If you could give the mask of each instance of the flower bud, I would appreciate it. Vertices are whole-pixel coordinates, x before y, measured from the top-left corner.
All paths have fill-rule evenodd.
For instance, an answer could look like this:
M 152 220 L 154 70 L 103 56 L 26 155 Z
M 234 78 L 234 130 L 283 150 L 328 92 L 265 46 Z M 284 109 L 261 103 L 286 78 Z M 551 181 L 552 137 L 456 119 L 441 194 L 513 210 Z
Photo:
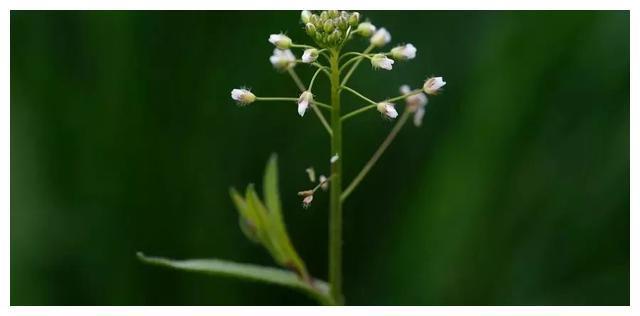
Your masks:
M 398 116 L 398 112 L 396 110 L 394 106 L 394 104 L 386 102 L 380 102 L 382 103 L 378 103 L 377 108 L 378 111 L 388 118 L 392 119 L 397 117 Z
M 295 66 L 295 61 L 296 59 L 291 50 L 286 50 L 274 49 L 273 54 L 270 58 L 270 61 L 274 67 L 279 70 L 285 70 L 291 67 Z
M 304 208 L 308 208 L 313 200 L 313 195 L 307 195 L 303 200 L 303 206 Z
M 319 54 L 318 50 L 314 48 L 310 48 L 305 50 L 301 58 L 304 63 L 312 63 L 316 61 L 319 55 Z
M 415 58 L 417 49 L 411 44 L 409 42 L 409 44 L 398 46 L 392 49 L 391 52 L 392 57 L 397 60 L 407 60 Z
M 310 103 L 313 102 L 313 95 L 308 91 L 304 91 L 300 96 L 298 100 L 298 112 L 301 117 L 303 116 L 308 108 Z
M 323 25 L 323 28 L 326 33 L 329 33 L 333 31 L 335 27 L 334 28 L 334 24 L 332 20 L 326 20 Z
M 348 18 L 340 17 L 337 21 L 337 26 L 340 30 L 345 31 L 347 30 L 348 24 Z
M 358 12 L 353 12 L 349 17 L 348 22 L 351 27 L 354 28 L 358 26 L 358 21 L 359 23 L 360 16 Z
M 312 15 L 311 11 L 307 10 L 303 10 L 301 13 L 301 21 L 306 24 L 307 23 L 309 23 L 311 15 Z
M 326 191 L 328 189 L 329 185 L 328 180 L 324 175 L 320 175 L 319 180 L 321 189 L 324 191 Z
M 365 37 L 369 37 L 376 31 L 376 27 L 372 24 L 368 22 L 363 22 L 358 25 L 357 30 L 359 33 L 361 35 Z
M 239 105 L 246 105 L 251 103 L 255 101 L 256 97 L 253 93 L 246 89 L 233 89 L 231 92 L 231 96 L 233 100 L 237 101 Z
M 318 15 L 314 14 L 312 14 L 309 18 L 308 24 L 309 23 L 313 23 L 312 24 L 317 27 L 320 19 Z
M 335 18 L 339 16 L 340 14 L 338 10 L 328 10 L 327 13 L 329 18 Z
M 306 31 L 307 34 L 312 37 L 316 34 L 316 29 L 315 25 L 311 23 L 307 23 L 305 27 Z
M 391 40 L 391 36 L 389 32 L 384 28 L 380 28 L 380 29 L 376 31 L 373 35 L 370 40 L 371 44 L 378 47 L 381 47 L 387 44 Z
M 427 94 L 432 95 L 436 95 L 439 91 L 446 83 L 447 82 L 443 81 L 443 77 L 432 77 L 425 81 L 424 86 L 423 84 L 423 89 Z
M 388 58 L 383 54 L 375 54 L 371 59 L 371 63 L 374 69 L 382 68 L 383 69 L 388 70 L 392 70 L 392 66 L 394 62 L 394 60 Z
M 290 38 L 283 34 L 271 34 L 269 38 L 269 42 L 276 46 L 278 48 L 282 50 L 285 50 L 291 47 L 292 42 Z

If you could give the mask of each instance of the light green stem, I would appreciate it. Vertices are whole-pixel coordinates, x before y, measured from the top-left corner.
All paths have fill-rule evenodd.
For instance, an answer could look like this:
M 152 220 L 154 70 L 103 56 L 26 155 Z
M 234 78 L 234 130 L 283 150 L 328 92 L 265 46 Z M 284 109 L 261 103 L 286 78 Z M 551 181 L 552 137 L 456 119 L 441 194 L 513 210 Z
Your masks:
M 342 81 L 342 85 L 345 85 L 348 81 L 351 76 L 360 63 L 364 58 L 365 57 L 359 57 L 361 58 L 357 60 L 351 68 Z M 362 54 L 367 54 L 376 47 L 373 45 L 371 45 L 364 50 Z
M 397 135 L 403 126 L 407 121 L 412 112 L 405 110 L 391 131 L 377 150 L 359 173 L 352 181 L 349 185 L 344 191 L 341 196 L 341 200 L 343 203 L 346 199 L 364 178 L 370 170 L 375 164 Z
M 369 110 L 373 109 L 377 107 L 377 103 L 374 102 L 369 100 L 370 104 L 368 104 L 368 105 L 355 110 L 342 116 L 342 120 L 344 121 L 352 117 L 365 112 Z M 417 89 L 406 94 L 402 95 L 382 101 L 383 102 L 392 102 L 401 100 L 413 95 L 414 95 L 418 94 L 423 92 L 421 91 L 423 90 Z
M 342 126 L 340 96 L 340 83 L 339 60 L 340 53 L 338 49 L 332 49 L 330 58 L 331 86 L 331 100 L 333 108 L 331 118 L 331 127 L 333 132 L 333 136 L 331 140 L 331 157 L 338 154 L 338 160 L 332 163 L 331 170 L 332 183 L 330 187 L 329 238 L 329 272 L 330 294 L 334 301 L 338 305 L 343 305 L 344 301 L 342 290 L 342 202 L 341 198 L 342 192 L 342 163 L 343 159 L 342 150 Z

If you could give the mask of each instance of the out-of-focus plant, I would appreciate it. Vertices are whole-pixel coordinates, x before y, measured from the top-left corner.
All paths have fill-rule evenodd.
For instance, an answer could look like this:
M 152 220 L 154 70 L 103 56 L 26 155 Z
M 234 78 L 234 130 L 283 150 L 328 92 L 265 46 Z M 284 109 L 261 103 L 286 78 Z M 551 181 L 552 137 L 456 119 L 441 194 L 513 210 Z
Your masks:
M 232 89 L 231 96 L 239 105 L 244 106 L 260 101 L 269 102 L 297 102 L 297 112 L 302 118 L 310 107 L 326 131 L 331 141 L 331 150 L 327 160 L 330 165 L 329 176 L 320 175 L 316 187 L 298 192 L 304 208 L 310 206 L 318 190 L 329 190 L 329 242 L 328 283 L 312 277 L 291 242 L 284 223 L 278 189 L 278 171 L 276 154 L 267 163 L 262 187 L 264 196 L 259 197 L 252 184 L 248 185 L 243 195 L 234 189 L 230 190 L 231 198 L 239 214 L 240 228 L 247 238 L 265 247 L 277 263 L 287 270 L 232 262 L 215 259 L 174 260 L 137 254 L 143 262 L 185 270 L 237 277 L 274 283 L 302 290 L 322 304 L 331 305 L 344 305 L 342 289 L 342 215 L 344 202 L 362 181 L 412 115 L 414 124 L 420 127 L 428 100 L 427 95 L 436 95 L 446 83 L 442 77 L 431 77 L 424 82 L 421 89 L 411 89 L 406 85 L 401 87 L 399 96 L 376 102 L 348 86 L 349 80 L 362 61 L 367 59 L 374 69 L 392 70 L 394 63 L 406 61 L 415 58 L 417 49 L 410 43 L 397 46 L 386 52 L 373 52 L 391 42 L 391 34 L 384 28 L 377 28 L 369 22 L 360 22 L 360 13 L 332 10 L 315 13 L 304 10 L 300 15 L 307 34 L 317 46 L 295 43 L 286 34 L 271 34 L 268 41 L 276 47 L 270 60 L 275 69 L 289 74 L 302 93 L 297 97 L 277 97 L 257 96 L 247 88 Z M 358 174 L 343 188 L 342 148 L 343 132 L 342 127 L 344 122 L 371 110 L 377 110 L 386 120 L 398 119 L 387 136 Z M 330 84 L 331 102 L 320 102 L 314 98 L 314 84 L 320 74 L 326 75 Z M 348 92 L 364 100 L 366 104 L 348 113 L 343 113 L 341 106 L 341 92 Z M 361 52 L 345 52 L 345 45 L 357 36 L 369 39 L 369 46 Z M 297 64 L 305 64 L 316 69 L 307 87 L 294 70 Z M 399 115 L 394 102 L 405 100 L 406 105 L 403 113 Z M 316 183 L 315 169 L 309 168 L 307 172 L 311 182 Z M 303 50 L 301 59 L 297 59 L 291 49 Z M 329 112 L 330 119 L 326 119 L 322 111 Z

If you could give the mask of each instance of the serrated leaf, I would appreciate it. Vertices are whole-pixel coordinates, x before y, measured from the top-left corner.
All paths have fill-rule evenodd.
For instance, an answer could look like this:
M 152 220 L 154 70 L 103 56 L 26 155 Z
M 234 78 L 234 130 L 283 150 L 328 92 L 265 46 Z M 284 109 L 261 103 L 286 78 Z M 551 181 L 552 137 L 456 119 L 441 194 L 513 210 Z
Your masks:
M 229 276 L 281 285 L 305 291 L 307 293 L 324 304 L 329 305 L 333 304 L 329 294 L 329 287 L 327 283 L 323 281 L 314 279 L 309 283 L 303 281 L 294 273 L 286 270 L 249 264 L 238 263 L 215 259 L 203 259 L 175 260 L 158 257 L 148 257 L 141 253 L 137 253 L 138 258 L 143 262 L 175 269 L 217 275 Z

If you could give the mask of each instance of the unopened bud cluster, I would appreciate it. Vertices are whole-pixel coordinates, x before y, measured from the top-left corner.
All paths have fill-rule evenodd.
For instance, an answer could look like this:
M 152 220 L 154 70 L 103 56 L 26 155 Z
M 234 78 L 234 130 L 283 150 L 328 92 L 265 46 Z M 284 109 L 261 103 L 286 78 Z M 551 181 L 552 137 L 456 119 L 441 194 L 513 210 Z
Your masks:
M 358 12 L 349 13 L 345 11 L 329 10 L 323 11 L 318 15 L 306 10 L 301 13 L 301 19 L 305 26 L 306 33 L 322 48 L 329 48 L 338 46 L 348 37 L 351 32 L 356 30 L 359 24 L 360 16 Z

